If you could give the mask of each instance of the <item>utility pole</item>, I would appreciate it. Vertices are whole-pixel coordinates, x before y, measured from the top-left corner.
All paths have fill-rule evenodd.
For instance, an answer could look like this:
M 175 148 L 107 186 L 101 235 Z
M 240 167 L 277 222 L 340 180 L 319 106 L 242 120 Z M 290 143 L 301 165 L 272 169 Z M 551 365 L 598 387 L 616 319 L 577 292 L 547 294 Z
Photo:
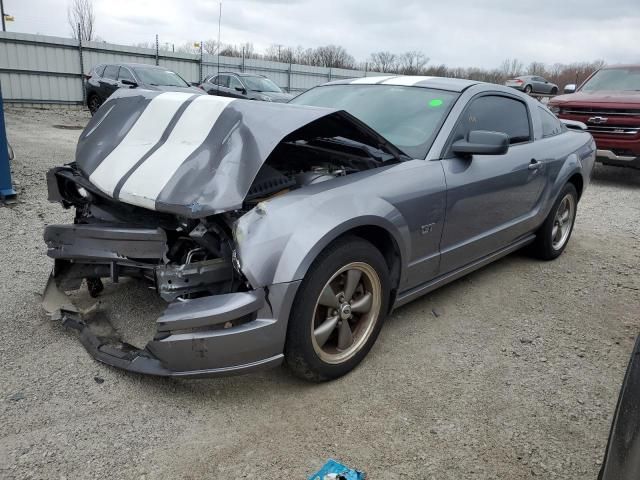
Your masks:
M 222 1 L 220 1 L 219 6 L 219 12 L 218 33 L 218 38 L 217 43 L 218 41 L 217 50 L 217 72 L 219 75 L 220 69 L 220 52 L 221 46 L 220 42 L 221 36 L 221 25 L 222 5 Z
M 3 0 L 0 0 L 0 11 L 2 18 L 2 31 L 5 32 L 6 32 L 5 16 L 4 9 Z

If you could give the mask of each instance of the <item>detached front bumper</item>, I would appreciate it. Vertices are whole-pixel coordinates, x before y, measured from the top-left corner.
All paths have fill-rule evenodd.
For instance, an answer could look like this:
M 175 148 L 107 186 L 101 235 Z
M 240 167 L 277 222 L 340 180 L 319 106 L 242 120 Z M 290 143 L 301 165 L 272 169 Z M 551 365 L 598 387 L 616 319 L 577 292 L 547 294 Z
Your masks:
M 278 365 L 282 362 L 287 319 L 291 303 L 299 282 L 270 286 L 268 296 L 265 289 L 204 297 L 196 299 L 172 302 L 156 322 L 157 334 L 142 350 L 126 343 L 99 309 L 80 310 L 59 287 L 52 273 L 45 289 L 43 304 L 54 320 L 59 320 L 65 326 L 78 331 L 80 340 L 90 354 L 99 361 L 112 366 L 139 373 L 163 376 L 206 377 L 245 373 Z M 240 319 L 244 320 L 236 326 L 227 326 Z

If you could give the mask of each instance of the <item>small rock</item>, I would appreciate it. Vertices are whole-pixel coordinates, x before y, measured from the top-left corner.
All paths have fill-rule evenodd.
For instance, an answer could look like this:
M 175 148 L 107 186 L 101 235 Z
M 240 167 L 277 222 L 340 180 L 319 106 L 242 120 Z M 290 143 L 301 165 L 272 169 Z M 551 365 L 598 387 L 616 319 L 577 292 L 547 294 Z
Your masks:
M 540 361 L 544 363 L 545 362 L 547 362 L 547 358 L 546 357 L 542 357 L 541 359 L 540 357 Z
M 430 429 L 429 433 L 433 434 L 437 434 L 437 431 L 436 430 L 432 428 L 433 429 Z
M 18 233 L 20 235 L 24 235 L 26 233 L 25 230 L 19 230 Z
M 521 338 L 520 341 L 523 344 L 529 344 L 533 343 L 533 340 L 529 338 Z
M 16 402 L 22 400 L 26 398 L 24 394 L 20 392 L 17 392 L 10 396 L 9 399 Z
M 432 309 L 432 313 L 436 318 L 441 316 L 442 315 L 442 311 L 439 308 L 435 307 Z
M 94 379 L 96 383 L 100 384 L 104 383 L 105 380 L 102 378 L 98 376 L 95 376 Z

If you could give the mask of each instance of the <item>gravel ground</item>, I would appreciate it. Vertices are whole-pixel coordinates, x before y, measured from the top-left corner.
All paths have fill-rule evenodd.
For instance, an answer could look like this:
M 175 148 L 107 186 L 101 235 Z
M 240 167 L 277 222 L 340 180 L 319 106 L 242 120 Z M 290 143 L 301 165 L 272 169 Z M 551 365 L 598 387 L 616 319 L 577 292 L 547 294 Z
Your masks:
M 332 456 L 379 479 L 544 478 L 595 479 L 604 450 L 612 414 L 635 335 L 640 331 L 640 172 L 598 166 L 594 180 L 580 204 L 575 231 L 565 254 L 555 262 L 541 263 L 516 253 L 402 308 L 392 315 L 367 359 L 352 374 L 331 383 L 314 385 L 297 380 L 283 368 L 241 377 L 204 380 L 157 379 L 124 373 L 97 363 L 85 351 L 73 334 L 48 320 L 38 302 L 51 266 L 41 239 L 45 224 L 71 221 L 71 214 L 46 200 L 45 173 L 48 168 L 72 160 L 79 131 L 55 126 L 82 126 L 88 117 L 85 113 L 20 109 L 7 111 L 8 135 L 17 157 L 12 166 L 19 194 L 17 204 L 0 210 L 0 309 L 3 335 L 0 350 L 0 478 L 219 478 L 302 479 Z M 125 289 L 108 286 L 104 295 L 107 311 L 134 341 L 142 342 L 161 305 L 151 292 L 132 282 Z

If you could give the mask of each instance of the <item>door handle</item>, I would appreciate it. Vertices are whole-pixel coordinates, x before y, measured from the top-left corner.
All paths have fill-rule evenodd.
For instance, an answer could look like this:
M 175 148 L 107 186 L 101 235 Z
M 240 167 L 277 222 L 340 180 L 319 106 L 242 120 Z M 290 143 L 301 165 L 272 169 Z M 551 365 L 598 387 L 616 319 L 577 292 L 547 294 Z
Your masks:
M 540 169 L 543 165 L 543 164 L 535 159 L 531 159 L 531 161 L 527 168 L 530 170 L 536 170 Z

